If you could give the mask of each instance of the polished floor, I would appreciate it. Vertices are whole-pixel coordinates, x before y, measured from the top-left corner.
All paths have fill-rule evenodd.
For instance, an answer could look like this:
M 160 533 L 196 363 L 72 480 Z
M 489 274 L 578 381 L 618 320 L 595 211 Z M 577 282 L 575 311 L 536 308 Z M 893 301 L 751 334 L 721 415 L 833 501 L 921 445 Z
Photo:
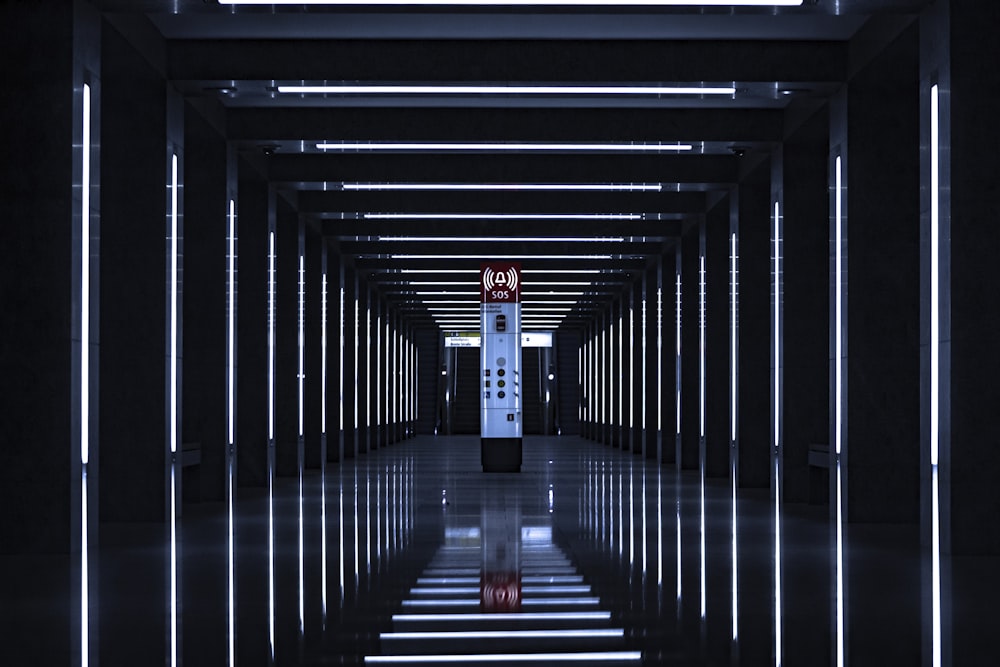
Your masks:
M 709 480 L 575 437 L 525 437 L 522 473 L 482 473 L 478 438 L 421 436 L 297 478 L 277 478 L 268 489 L 239 489 L 231 520 L 227 502 L 187 504 L 173 536 L 161 525 L 102 526 L 90 618 L 95 660 L 99 665 L 221 665 L 501 664 L 836 665 L 839 644 L 847 665 L 920 665 L 926 656 L 928 577 L 916 527 L 852 526 L 844 540 L 841 594 L 837 585 L 838 552 L 826 505 L 785 505 L 776 509 L 768 489 L 733 491 L 727 480 Z M 35 559 L 20 562 L 21 577 L 9 572 L 3 622 L 9 664 L 60 664 L 53 647 L 74 636 L 44 625 L 76 622 L 46 574 L 60 562 Z M 946 584 L 977 591 L 949 613 L 948 632 L 954 634 L 954 664 L 977 664 L 988 646 L 996 582 L 995 561 L 987 559 L 948 576 Z

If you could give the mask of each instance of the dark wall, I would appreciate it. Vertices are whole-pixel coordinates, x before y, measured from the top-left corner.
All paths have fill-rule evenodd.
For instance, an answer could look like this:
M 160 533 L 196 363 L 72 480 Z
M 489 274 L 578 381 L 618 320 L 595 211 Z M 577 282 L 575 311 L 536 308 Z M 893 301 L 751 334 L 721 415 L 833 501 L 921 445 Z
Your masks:
M 706 221 L 706 475 L 728 478 L 730 441 L 730 342 L 730 217 L 729 199 L 725 198 L 709 212 Z
M 785 432 L 783 470 L 784 477 L 783 498 L 791 502 L 803 502 L 809 499 L 808 449 L 811 443 L 826 444 L 829 438 L 829 289 L 829 255 L 830 251 L 828 170 L 827 163 L 829 127 L 828 111 L 825 105 L 786 139 L 783 149 L 784 191 L 783 267 L 784 321 L 784 425 Z M 815 492 L 825 496 L 827 486 L 821 485 Z
M 739 476 L 740 485 L 746 487 L 768 488 L 770 478 L 770 353 L 771 250 L 770 245 L 770 163 L 766 162 L 756 167 L 739 185 L 739 246 L 740 250 L 739 323 L 739 376 L 738 399 Z
M 197 470 L 185 471 L 189 490 L 195 482 L 195 499 L 220 500 L 224 497 L 225 451 L 228 444 L 227 405 L 227 349 L 226 332 L 228 312 L 227 274 L 228 248 L 228 201 L 226 197 L 226 175 L 227 153 L 225 141 L 191 106 L 185 106 L 185 179 L 184 312 L 183 441 L 201 443 L 201 463 Z
M 168 288 L 167 226 L 168 168 L 166 125 L 166 83 L 117 31 L 106 23 L 101 34 L 104 65 L 102 72 L 102 165 L 101 284 L 100 427 L 101 519 L 115 521 L 162 521 L 166 511 L 166 364 Z
M 700 259 L 699 228 L 695 224 L 682 237 L 681 265 L 682 269 L 681 310 L 681 352 L 682 358 L 681 381 L 681 467 L 688 469 L 697 469 L 699 465 L 700 437 L 699 408 L 699 361 L 700 283 Z
M 560 328 L 555 333 L 558 401 L 558 422 L 562 435 L 578 435 L 580 431 L 579 408 L 583 393 L 579 381 L 579 352 L 583 341 L 579 330 L 564 330 Z
M 953 553 L 971 555 L 1000 554 L 1000 495 L 996 491 L 996 480 L 1000 478 L 1000 451 L 995 444 L 997 393 L 996 370 L 1000 365 L 1000 351 L 996 343 L 996 333 L 1000 328 L 1000 303 L 997 299 L 996 251 L 1000 237 L 1000 162 L 997 158 L 998 133 L 995 100 L 1000 81 L 1000 71 L 996 66 L 999 48 L 995 27 L 1000 19 L 997 3 L 952 3 L 951 7 L 952 43 L 951 84 L 951 252 L 950 267 L 952 284 L 951 301 L 951 537 Z M 993 91 L 986 103 L 983 91 Z
M 848 91 L 849 142 L 848 205 L 848 386 L 848 520 L 856 521 L 917 523 L 919 513 L 919 414 L 920 359 L 919 354 L 920 276 L 919 254 L 920 232 L 919 130 L 918 31 L 914 24 L 851 81 Z
M 4 442 L 0 449 L 0 501 L 5 509 L 0 515 L 4 536 L 0 543 L 0 552 L 70 552 L 71 458 L 79 448 L 72 419 L 74 362 L 72 317 L 76 300 L 73 294 L 73 221 L 74 209 L 73 164 L 79 157 L 73 146 L 74 109 L 72 8 L 8 2 L 0 5 L 0 52 L 5 62 L 18 64 L 8 70 L 8 85 L 17 92 L 0 103 L 0 133 L 4 148 L 4 167 L 0 181 L 0 210 L 6 235 L 0 267 L 0 301 L 3 305 L 5 329 L 0 339 L 0 368 L 5 378 L 0 428 Z M 37 48 L 43 35 L 48 48 Z

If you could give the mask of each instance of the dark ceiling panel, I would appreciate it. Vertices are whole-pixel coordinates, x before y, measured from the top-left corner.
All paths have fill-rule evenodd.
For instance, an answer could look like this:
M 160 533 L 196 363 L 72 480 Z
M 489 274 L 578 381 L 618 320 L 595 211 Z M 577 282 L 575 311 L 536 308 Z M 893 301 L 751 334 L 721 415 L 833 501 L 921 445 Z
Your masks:
M 276 80 L 280 83 L 294 83 L 299 80 L 341 82 L 608 82 L 843 81 L 847 70 L 847 42 L 829 41 L 746 40 L 733 41 L 663 40 L 614 41 L 606 38 L 593 41 L 570 40 L 544 41 L 392 40 L 168 40 L 168 76 L 181 80 Z
M 637 109 L 459 109 L 302 108 L 241 108 L 228 110 L 228 136 L 233 140 L 301 139 L 307 142 L 343 140 L 386 141 L 513 141 L 573 142 L 781 141 L 783 132 L 783 111 L 775 109 L 679 109 L 659 110 Z

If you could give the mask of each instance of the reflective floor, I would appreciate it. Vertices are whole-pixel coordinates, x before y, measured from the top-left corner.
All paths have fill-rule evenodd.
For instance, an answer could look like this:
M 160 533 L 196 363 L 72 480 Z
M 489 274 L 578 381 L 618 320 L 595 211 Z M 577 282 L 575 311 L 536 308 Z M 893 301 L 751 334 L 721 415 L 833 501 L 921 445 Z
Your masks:
M 703 482 L 696 471 L 681 471 L 575 437 L 525 438 L 522 473 L 482 473 L 478 437 L 425 437 L 401 443 L 297 478 L 277 478 L 268 489 L 239 489 L 231 520 L 227 502 L 185 505 L 172 548 L 164 526 L 101 526 L 101 547 L 92 560 L 97 571 L 91 602 L 92 639 L 99 665 L 537 664 L 807 665 L 850 664 L 920 665 L 926 641 L 927 578 L 916 527 L 851 526 L 843 566 L 843 597 L 838 596 L 836 540 L 825 505 L 775 505 L 768 490 L 740 490 L 735 500 L 729 480 Z M 8 585 L 2 627 L 18 629 L 3 642 L 18 664 L 67 664 L 50 658 L 64 633 L 39 629 L 71 625 L 79 619 L 60 606 L 58 584 L 44 575 L 66 565 L 33 558 Z M 986 591 L 955 606 L 955 664 L 974 664 L 989 642 L 990 604 L 996 592 L 995 561 L 985 560 L 954 573 L 964 588 Z

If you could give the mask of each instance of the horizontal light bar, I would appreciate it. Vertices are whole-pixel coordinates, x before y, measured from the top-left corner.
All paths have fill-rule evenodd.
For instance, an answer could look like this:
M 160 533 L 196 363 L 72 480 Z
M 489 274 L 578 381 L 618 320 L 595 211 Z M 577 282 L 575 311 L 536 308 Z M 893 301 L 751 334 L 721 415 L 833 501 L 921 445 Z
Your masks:
M 404 607 L 479 607 L 481 602 L 478 597 L 474 599 L 406 599 L 400 604 Z M 546 598 L 522 599 L 521 606 L 552 606 L 556 605 L 577 606 L 587 606 L 599 604 L 599 599 L 595 597 L 577 598 Z
M 522 315 L 529 315 L 533 312 L 542 312 L 547 313 L 561 311 L 569 312 L 575 309 L 571 307 L 557 307 L 535 308 L 528 306 L 522 306 Z
M 454 142 L 343 142 L 339 143 L 324 142 L 315 144 L 318 150 L 359 151 L 441 151 L 526 152 L 680 152 L 693 150 L 692 144 L 614 143 L 499 143 L 480 142 L 476 143 Z
M 475 613 L 467 614 L 461 613 L 439 614 L 395 614 L 391 617 L 393 622 L 401 621 L 428 622 L 447 621 L 465 621 L 486 622 L 516 620 L 607 620 L 611 619 L 611 611 L 590 611 L 578 612 L 525 612 L 493 613 Z
M 408 281 L 407 285 L 414 286 L 446 285 L 479 285 L 479 281 Z
M 733 95 L 737 90 L 733 87 L 657 86 L 536 85 L 433 85 L 335 84 L 331 85 L 280 85 L 276 87 L 279 94 L 332 94 L 383 95 L 585 95 L 660 95 L 683 96 L 718 95 Z
M 481 272 L 477 269 L 401 269 L 398 273 L 407 274 L 456 274 L 460 273 L 477 274 Z
M 620 628 L 596 628 L 594 629 L 514 630 L 490 631 L 437 631 L 415 632 L 384 632 L 379 634 L 382 640 L 391 639 L 411 640 L 430 639 L 507 639 L 530 638 L 615 638 L 624 636 L 624 630 Z
M 446 296 L 450 295 L 463 296 L 479 296 L 481 292 L 461 291 L 450 292 L 448 291 L 417 291 L 413 293 L 416 296 Z
M 662 184 L 566 184 L 488 183 L 342 183 L 342 189 L 349 191 L 537 191 L 612 191 L 635 192 L 661 192 Z
M 619 214 L 521 214 L 514 213 L 508 214 L 472 213 L 364 213 L 363 218 L 369 220 L 529 220 L 598 220 L 603 221 L 642 220 L 644 215 L 635 213 Z M 537 240 L 550 240 L 545 237 Z M 498 240 L 514 240 L 501 238 Z
M 340 6 L 404 6 L 408 7 L 431 6 L 601 6 L 784 6 L 800 6 L 804 0 L 624 0 L 620 2 L 605 0 L 368 0 L 367 2 L 359 0 L 218 0 L 220 5 L 317 5 Z
M 613 259 L 613 255 L 584 255 L 491 255 L 490 260 L 608 260 Z M 457 259 L 482 260 L 482 255 L 474 254 L 391 254 L 388 258 L 405 260 L 414 259 L 443 260 Z
M 525 281 L 521 283 L 524 286 L 589 286 L 595 284 L 591 281 Z
M 559 269 L 523 269 L 521 274 L 558 274 L 565 275 L 567 271 Z M 598 269 L 574 269 L 573 274 L 597 274 L 602 273 L 602 270 Z
M 637 661 L 641 660 L 641 651 L 620 651 L 613 652 L 538 653 L 510 654 L 422 655 L 397 655 L 365 656 L 365 662 L 372 664 L 410 664 L 433 663 L 476 663 L 487 662 L 491 663 L 544 662 L 604 662 Z
M 386 242 L 572 242 L 576 243 L 587 242 L 624 242 L 624 237 L 495 237 L 473 236 L 464 237 L 456 236 L 380 236 L 377 241 Z M 516 217 L 516 219 L 541 219 L 532 217 Z

